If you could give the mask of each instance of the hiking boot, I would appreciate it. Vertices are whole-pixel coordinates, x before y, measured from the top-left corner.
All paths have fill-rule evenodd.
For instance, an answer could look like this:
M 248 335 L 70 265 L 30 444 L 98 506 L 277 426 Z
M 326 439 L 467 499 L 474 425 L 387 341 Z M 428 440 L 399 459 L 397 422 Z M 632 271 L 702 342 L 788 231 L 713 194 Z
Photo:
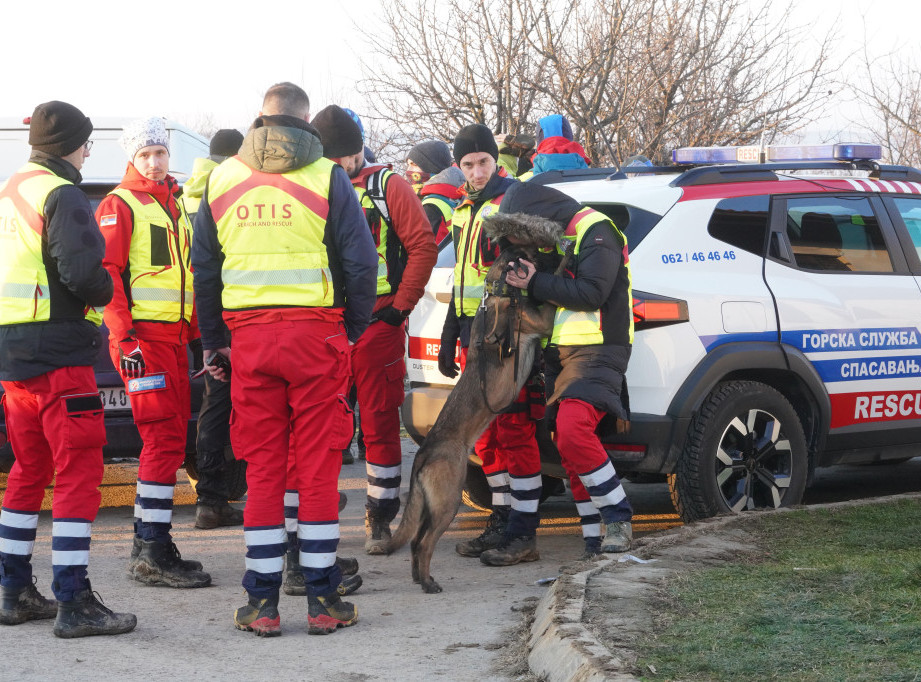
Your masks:
M 53 628 L 54 636 L 67 639 L 99 635 L 113 635 L 126 633 L 132 631 L 137 623 L 136 615 L 129 613 L 115 613 L 103 605 L 98 594 L 93 592 L 88 580 L 86 589 L 76 592 L 72 601 L 59 602 L 56 619 Z
M 346 596 L 351 594 L 358 590 L 362 585 L 363 581 L 360 575 L 356 574 L 355 575 L 343 576 L 342 580 L 337 588 L 337 594 L 340 596 Z
M 132 577 L 139 582 L 150 585 L 157 585 L 180 588 L 192 588 L 205 587 L 211 584 L 211 576 L 200 569 L 190 568 L 196 564 L 200 566 L 199 562 L 186 562 L 182 560 L 178 550 L 172 542 L 166 543 L 142 540 L 140 552 L 135 562 Z
M 344 575 L 355 575 L 359 569 L 359 565 L 357 559 L 336 556 L 336 564 Z
M 367 536 L 365 546 L 365 550 L 368 555 L 382 555 L 387 554 L 391 537 L 391 531 L 389 526 L 389 522 L 374 518 L 369 517 L 366 520 L 366 528 Z
M 2 587 L 2 605 L 0 605 L 0 624 L 9 625 L 16 625 L 27 621 L 54 618 L 58 611 L 57 602 L 43 597 L 38 591 L 36 585 L 36 578 L 34 575 L 32 583 L 22 588 Z
M 193 571 L 199 571 L 203 570 L 203 566 L 200 561 L 182 559 L 178 549 L 172 539 L 169 544 L 171 548 L 170 551 L 175 554 L 180 565 L 184 567 L 184 570 Z M 133 577 L 134 571 L 143 542 L 139 537 L 135 536 L 133 540 L 131 555 L 127 569 L 129 576 Z
M 506 537 L 497 548 L 486 550 L 480 554 L 480 560 L 484 565 L 495 566 L 507 566 L 525 562 L 537 561 L 540 557 L 536 545 L 536 536 L 524 537 Z
M 465 557 L 479 557 L 484 551 L 497 548 L 503 540 L 508 518 L 509 510 L 504 508 L 493 511 L 487 521 L 487 525 L 480 535 L 474 539 L 463 542 L 457 544 L 455 549 L 458 554 Z
M 350 447 L 342 449 L 342 464 L 345 465 L 354 464 L 355 460 Z
M 629 522 L 611 522 L 606 524 L 605 536 L 601 546 L 601 552 L 614 553 L 626 552 L 630 548 L 632 540 L 632 524 Z
M 196 505 L 196 516 L 194 526 L 199 529 L 211 529 L 228 526 L 238 526 L 243 524 L 243 511 L 233 507 L 227 502 L 210 505 L 200 503 Z
M 315 635 L 323 635 L 332 633 L 339 628 L 354 625 L 358 619 L 357 609 L 352 603 L 341 600 L 339 594 L 334 593 L 326 596 L 308 596 L 308 634 Z
M 248 604 L 234 611 L 234 624 L 237 629 L 251 632 L 260 637 L 272 637 L 281 635 L 280 622 L 280 616 L 278 610 L 279 597 L 277 593 L 269 597 L 260 597 L 248 594 Z

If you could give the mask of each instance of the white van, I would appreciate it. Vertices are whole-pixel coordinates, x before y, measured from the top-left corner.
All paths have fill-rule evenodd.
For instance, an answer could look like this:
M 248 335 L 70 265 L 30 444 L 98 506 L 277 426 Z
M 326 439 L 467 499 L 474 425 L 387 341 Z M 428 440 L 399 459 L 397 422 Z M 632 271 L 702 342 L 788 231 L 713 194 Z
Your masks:
M 117 184 L 123 176 L 128 162 L 125 152 L 118 143 L 124 126 L 134 119 L 124 118 L 91 118 L 94 128 L 90 138 L 94 143 L 91 153 L 81 172 L 85 182 Z M 170 174 L 182 182 L 191 174 L 194 158 L 209 156 L 209 140 L 174 121 L 167 120 L 166 125 L 170 140 Z M 32 149 L 28 143 L 29 126 L 25 119 L 0 118 L 0 180 L 14 174 L 28 159 Z

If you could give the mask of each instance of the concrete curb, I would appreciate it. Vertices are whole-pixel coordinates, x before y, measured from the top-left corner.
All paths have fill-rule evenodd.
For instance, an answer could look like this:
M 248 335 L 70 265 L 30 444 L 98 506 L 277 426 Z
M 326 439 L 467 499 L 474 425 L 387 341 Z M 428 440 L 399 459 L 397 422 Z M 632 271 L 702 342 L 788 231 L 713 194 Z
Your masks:
M 583 622 L 586 590 L 590 580 L 601 576 L 619 591 L 636 600 L 643 600 L 642 590 L 637 594 L 636 586 L 641 583 L 651 588 L 648 564 L 620 563 L 616 575 L 607 569 L 618 562 L 619 554 L 610 559 L 595 562 L 588 570 L 575 573 L 563 573 L 550 587 L 536 607 L 528 643 L 529 651 L 528 661 L 531 672 L 550 682 L 637 682 L 637 678 L 624 670 L 633 662 L 629 644 L 619 651 L 627 656 L 619 657 L 600 642 Z M 630 553 L 645 559 L 655 559 L 660 562 L 654 571 L 661 577 L 666 573 L 688 568 L 693 561 L 697 566 L 705 558 L 694 545 L 696 540 L 720 530 L 742 526 L 755 515 L 748 514 L 716 517 L 665 531 L 636 541 Z M 810 506 L 809 510 L 829 509 L 897 501 L 901 499 L 921 500 L 921 493 L 908 493 L 898 495 Z M 767 511 L 758 513 L 785 513 L 805 509 L 801 506 Z M 739 549 L 738 538 L 729 538 L 728 544 Z

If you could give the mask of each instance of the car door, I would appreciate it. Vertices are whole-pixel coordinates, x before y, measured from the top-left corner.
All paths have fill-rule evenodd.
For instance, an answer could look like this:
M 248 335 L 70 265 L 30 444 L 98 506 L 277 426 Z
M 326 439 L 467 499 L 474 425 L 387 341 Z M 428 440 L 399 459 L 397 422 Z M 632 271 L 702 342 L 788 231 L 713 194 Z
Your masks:
M 916 442 L 921 409 L 921 290 L 909 265 L 901 242 L 879 197 L 871 193 L 827 194 L 775 197 L 772 207 L 771 251 L 765 263 L 765 279 L 775 299 L 782 343 L 793 352 L 802 352 L 817 372 L 827 392 L 832 408 L 825 449 L 846 451 Z M 838 456 L 834 461 L 846 461 L 846 456 Z

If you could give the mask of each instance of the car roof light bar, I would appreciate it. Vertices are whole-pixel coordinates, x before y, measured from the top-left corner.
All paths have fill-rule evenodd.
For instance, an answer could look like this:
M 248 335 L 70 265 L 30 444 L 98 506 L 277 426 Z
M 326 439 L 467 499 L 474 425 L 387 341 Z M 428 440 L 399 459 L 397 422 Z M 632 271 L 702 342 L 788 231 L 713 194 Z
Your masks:
M 672 150 L 673 163 L 692 164 L 746 163 L 824 161 L 856 161 L 881 159 L 882 153 L 881 146 L 867 143 L 838 143 L 823 145 L 771 145 L 763 147 L 756 146 L 702 147 L 688 147 Z

